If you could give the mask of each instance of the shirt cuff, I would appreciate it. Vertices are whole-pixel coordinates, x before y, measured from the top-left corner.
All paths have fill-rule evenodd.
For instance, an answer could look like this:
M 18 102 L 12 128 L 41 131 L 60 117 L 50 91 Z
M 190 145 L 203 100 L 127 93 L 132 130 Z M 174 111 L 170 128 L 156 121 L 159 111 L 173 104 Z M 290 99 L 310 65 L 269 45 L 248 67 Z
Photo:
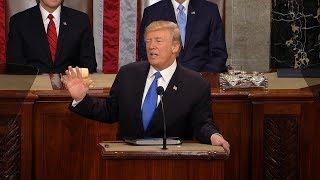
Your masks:
M 78 101 L 74 100 L 73 100 L 71 105 L 72 107 L 76 107 L 76 105 L 77 105 L 84 99 L 82 99 Z

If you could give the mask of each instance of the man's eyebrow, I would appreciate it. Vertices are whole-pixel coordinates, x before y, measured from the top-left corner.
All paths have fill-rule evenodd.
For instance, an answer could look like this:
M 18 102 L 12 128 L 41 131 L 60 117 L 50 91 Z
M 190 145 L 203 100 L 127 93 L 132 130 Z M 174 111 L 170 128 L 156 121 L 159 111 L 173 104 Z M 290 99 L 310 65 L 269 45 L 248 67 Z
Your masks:
M 157 39 L 155 40 L 164 39 L 161 37 L 156 37 L 152 38 L 148 37 L 144 39 L 146 40 Z

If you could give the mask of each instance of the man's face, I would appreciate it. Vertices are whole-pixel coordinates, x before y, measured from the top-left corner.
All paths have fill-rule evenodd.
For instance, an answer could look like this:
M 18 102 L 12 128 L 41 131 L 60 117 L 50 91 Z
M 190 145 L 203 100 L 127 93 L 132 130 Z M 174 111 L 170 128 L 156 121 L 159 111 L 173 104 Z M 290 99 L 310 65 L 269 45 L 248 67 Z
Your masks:
M 186 1 L 184 0 L 174 0 L 180 4 L 184 3 Z
M 149 62 L 156 70 L 160 71 L 170 66 L 174 61 L 179 50 L 180 46 L 178 42 L 174 42 L 173 40 L 173 36 L 171 31 L 167 29 L 163 29 L 161 30 L 151 31 L 147 33 L 145 39 L 146 45 L 146 49 Z
M 54 12 L 61 4 L 62 0 L 40 0 L 40 3 L 44 9 L 45 9 L 50 13 Z

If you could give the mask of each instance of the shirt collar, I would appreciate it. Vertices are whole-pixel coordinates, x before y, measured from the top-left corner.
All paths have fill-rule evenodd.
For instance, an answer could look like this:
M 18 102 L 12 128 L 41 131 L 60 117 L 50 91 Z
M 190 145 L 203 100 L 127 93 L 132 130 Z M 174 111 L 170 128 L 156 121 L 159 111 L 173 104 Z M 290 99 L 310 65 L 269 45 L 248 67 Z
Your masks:
M 56 24 L 57 27 L 57 25 L 59 26 L 60 19 L 61 9 L 61 5 L 52 13 L 51 13 L 54 17 L 55 21 L 59 24 Z M 40 9 L 43 21 L 44 22 L 47 20 L 48 16 L 50 13 L 41 6 L 41 4 L 39 4 Z
M 180 4 L 176 1 L 175 0 L 171 0 L 172 3 L 175 11 L 179 11 L 177 9 Z M 189 10 L 188 9 L 188 7 L 190 0 L 187 0 L 183 3 L 181 4 L 185 7 L 185 11 Z
M 171 80 L 171 78 L 173 75 L 176 69 L 177 65 L 177 64 L 176 60 L 175 60 L 172 65 L 171 65 L 167 68 L 161 71 L 160 72 L 164 81 L 167 83 Z M 147 78 L 152 78 L 153 76 L 157 71 L 154 67 L 150 66 L 149 72 Z

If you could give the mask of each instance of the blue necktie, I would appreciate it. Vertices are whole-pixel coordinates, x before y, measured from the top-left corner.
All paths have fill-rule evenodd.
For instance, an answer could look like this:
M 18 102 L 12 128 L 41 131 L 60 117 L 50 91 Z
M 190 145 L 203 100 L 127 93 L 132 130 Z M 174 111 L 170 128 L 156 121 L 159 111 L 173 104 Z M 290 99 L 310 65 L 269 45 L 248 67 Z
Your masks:
M 184 47 L 185 41 L 186 28 L 187 18 L 184 12 L 184 6 L 180 4 L 178 7 L 179 13 L 178 11 L 177 17 L 177 21 L 181 35 L 182 46 L 183 45 Z
M 144 130 L 146 130 L 153 116 L 155 110 L 157 106 L 157 101 L 158 97 L 156 89 L 157 89 L 158 85 L 158 78 L 162 77 L 159 71 L 154 74 L 155 77 L 147 93 L 143 104 L 142 111 L 142 115 Z

